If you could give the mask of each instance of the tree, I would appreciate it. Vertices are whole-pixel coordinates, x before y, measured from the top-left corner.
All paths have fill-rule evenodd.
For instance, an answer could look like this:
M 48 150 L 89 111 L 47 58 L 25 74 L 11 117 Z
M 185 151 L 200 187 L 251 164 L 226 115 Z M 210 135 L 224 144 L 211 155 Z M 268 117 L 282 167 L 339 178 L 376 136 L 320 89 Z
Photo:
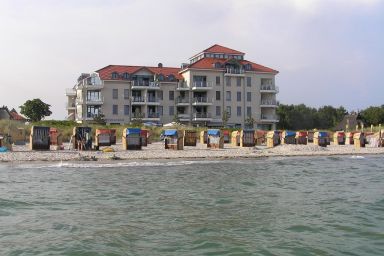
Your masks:
M 105 115 L 101 113 L 98 113 L 100 114 L 94 116 L 93 119 L 93 121 L 97 124 L 105 125 L 106 123 L 105 119 Z
M 45 116 L 49 116 L 53 113 L 50 110 L 51 105 L 47 104 L 43 102 L 39 99 L 34 99 L 32 100 L 28 100 L 21 106 L 20 107 L 20 113 L 24 115 L 29 118 L 32 122 L 41 121 Z
M 254 127 L 255 119 L 253 117 L 249 116 L 245 119 L 245 128 L 249 128 L 252 129 Z
M 380 106 L 382 107 L 376 107 L 372 106 L 360 112 L 359 114 L 366 125 L 372 125 L 370 124 L 376 125 L 384 123 L 384 105 Z
M 223 125 L 223 127 L 226 127 L 227 123 L 229 119 L 230 115 L 227 111 L 223 111 L 222 119 Z

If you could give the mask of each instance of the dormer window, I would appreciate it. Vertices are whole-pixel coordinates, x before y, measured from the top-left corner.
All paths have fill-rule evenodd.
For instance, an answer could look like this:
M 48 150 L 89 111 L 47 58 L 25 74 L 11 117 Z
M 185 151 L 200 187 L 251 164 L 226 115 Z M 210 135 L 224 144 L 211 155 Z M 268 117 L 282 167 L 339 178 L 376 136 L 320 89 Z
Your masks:
M 118 79 L 119 76 L 117 72 L 113 72 L 112 75 L 112 79 Z
M 250 65 L 249 63 L 244 65 L 244 69 L 249 71 L 250 70 L 252 69 L 251 63 Z
M 216 62 L 214 65 L 215 68 L 221 68 L 222 66 L 220 62 Z
M 129 78 L 129 73 L 125 72 L 124 74 L 123 72 L 123 79 L 128 80 Z
M 165 80 L 164 79 L 164 75 L 163 74 L 159 74 L 158 76 L 158 80 L 161 81 Z
M 169 81 L 174 81 L 175 79 L 174 75 L 170 74 L 168 77 Z

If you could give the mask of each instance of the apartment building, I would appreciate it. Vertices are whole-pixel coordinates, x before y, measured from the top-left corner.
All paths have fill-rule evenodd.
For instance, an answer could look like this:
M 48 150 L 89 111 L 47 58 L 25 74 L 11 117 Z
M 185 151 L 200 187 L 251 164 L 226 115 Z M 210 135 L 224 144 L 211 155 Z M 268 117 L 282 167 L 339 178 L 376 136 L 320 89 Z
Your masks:
M 107 123 L 112 124 L 127 124 L 138 118 L 144 122 L 153 122 L 161 124 L 169 123 L 176 119 L 182 123 L 203 126 L 221 126 L 225 124 L 232 127 L 242 127 L 249 126 L 253 120 L 254 127 L 262 129 L 274 129 L 278 120 L 276 113 L 278 88 L 275 84 L 275 77 L 278 71 L 244 59 L 244 53 L 218 45 L 214 45 L 191 57 L 188 63 L 183 63 L 180 68 L 164 67 L 160 62 L 157 67 L 139 66 L 110 65 L 89 74 L 81 74 L 75 86 L 66 90 L 68 118 L 77 122 L 92 121 L 94 117 L 102 113 Z

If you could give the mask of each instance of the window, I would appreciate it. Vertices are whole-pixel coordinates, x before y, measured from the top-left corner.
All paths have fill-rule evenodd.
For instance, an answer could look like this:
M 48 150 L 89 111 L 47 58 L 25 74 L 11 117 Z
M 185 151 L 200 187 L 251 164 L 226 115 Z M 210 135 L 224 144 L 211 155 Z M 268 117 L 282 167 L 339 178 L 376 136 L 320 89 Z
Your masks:
M 169 100 L 174 100 L 174 91 L 169 91 Z
M 247 116 L 250 117 L 251 117 L 252 113 L 251 112 L 251 107 L 247 107 Z
M 251 92 L 247 92 L 247 101 L 250 102 L 251 102 Z
M 87 95 L 86 97 L 87 101 L 101 101 L 102 97 L 101 99 L 101 91 L 87 91 Z
M 221 99 L 220 95 L 221 97 L 220 92 L 221 91 L 216 91 L 216 100 L 219 101 L 220 101 L 220 97 Z
M 251 77 L 247 77 L 247 86 L 250 87 L 251 87 Z
M 244 65 L 244 69 L 247 70 L 251 70 L 252 66 L 251 68 L 251 64 L 247 63 L 249 64 Z
M 220 76 L 216 76 L 216 85 L 220 85 Z
M 214 65 L 215 68 L 221 68 L 221 63 L 220 62 L 216 62 Z
M 240 102 L 241 102 L 241 92 L 238 91 L 237 94 L 237 101 Z
M 129 89 L 124 89 L 124 99 L 129 99 Z
M 129 73 L 125 72 L 124 74 L 123 72 L 123 79 L 128 80 L 129 78 Z
M 226 109 L 226 111 L 229 118 L 231 115 L 231 106 L 227 106 Z
M 240 87 L 241 85 L 241 78 L 239 77 L 237 77 L 237 86 Z
M 163 106 L 158 106 L 159 115 L 161 115 L 162 117 L 163 113 Z
M 163 100 L 163 91 L 158 91 L 158 96 L 159 100 Z
M 216 106 L 216 116 L 221 116 L 221 107 L 220 106 Z
M 237 116 L 241 116 L 241 106 L 237 106 Z
M 113 89 L 112 94 L 113 99 L 118 99 L 118 89 Z
M 230 91 L 226 91 L 226 99 L 227 101 L 231 101 L 231 92 Z
M 172 116 L 174 115 L 174 106 L 169 106 L 169 115 Z
M 129 109 L 129 105 L 124 105 L 124 115 L 129 115 L 129 111 L 130 113 Z
M 231 86 L 231 77 L 226 77 L 226 86 Z
M 161 81 L 165 80 L 164 79 L 164 75 L 163 74 L 159 74 L 158 76 L 158 80 Z
M 101 112 L 101 107 L 99 106 L 87 106 L 87 116 L 88 118 L 92 118 L 100 114 Z
M 112 113 L 113 115 L 117 115 L 118 113 L 118 105 L 113 105 Z
M 117 72 L 113 72 L 112 75 L 112 79 L 118 79 L 118 75 L 119 76 Z
M 171 74 L 171 75 L 168 76 L 168 80 L 170 81 L 174 81 L 175 80 L 175 76 Z

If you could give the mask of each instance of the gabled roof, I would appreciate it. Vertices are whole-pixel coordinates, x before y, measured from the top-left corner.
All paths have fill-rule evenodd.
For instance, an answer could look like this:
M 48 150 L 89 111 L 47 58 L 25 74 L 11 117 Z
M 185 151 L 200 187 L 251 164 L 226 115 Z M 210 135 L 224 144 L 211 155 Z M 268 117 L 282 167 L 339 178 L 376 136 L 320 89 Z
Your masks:
M 133 75 L 139 71 L 144 69 L 147 70 L 152 73 L 157 75 L 162 74 L 165 76 L 173 75 L 176 79 L 182 79 L 182 76 L 179 74 L 180 68 L 168 67 L 157 67 L 139 66 L 135 66 L 115 65 L 110 65 L 96 71 L 99 75 L 101 80 L 122 80 L 122 78 L 112 79 L 112 73 L 116 73 L 121 74 L 128 73 L 129 75 Z
M 209 58 L 205 58 L 201 59 L 196 62 L 189 65 L 188 68 L 200 69 L 204 69 L 219 70 L 213 66 L 216 63 L 220 63 L 224 66 L 227 61 L 229 61 L 230 60 L 223 61 L 223 59 Z M 256 63 L 251 62 L 246 60 L 238 60 L 239 64 L 243 65 L 250 64 L 252 68 L 252 70 L 250 71 L 260 72 L 273 73 L 277 75 L 278 71 L 261 65 Z
M 236 50 L 232 49 L 216 44 L 212 46 L 203 51 L 203 52 L 212 53 L 216 53 L 233 54 L 244 55 L 244 53 Z
M 27 119 L 25 118 L 19 114 L 17 113 L 15 109 L 12 109 L 10 112 L 11 117 L 13 120 L 20 121 L 24 121 Z

